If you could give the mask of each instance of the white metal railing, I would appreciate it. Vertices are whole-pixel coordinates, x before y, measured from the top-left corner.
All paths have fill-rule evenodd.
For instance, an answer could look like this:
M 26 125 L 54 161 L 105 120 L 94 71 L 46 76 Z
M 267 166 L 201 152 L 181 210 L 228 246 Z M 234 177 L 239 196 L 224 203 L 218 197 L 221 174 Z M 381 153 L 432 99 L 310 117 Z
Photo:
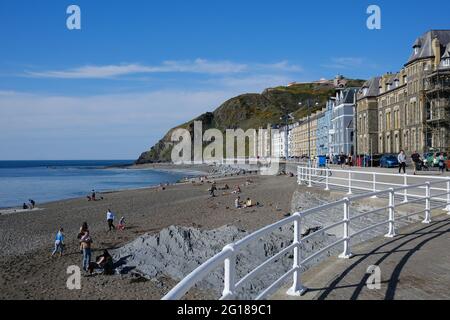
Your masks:
M 162 298 L 166 300 L 175 300 L 180 299 L 194 286 L 219 267 L 224 265 L 224 279 L 222 295 L 220 299 L 237 299 L 237 291 L 242 288 L 248 281 L 261 274 L 265 267 L 279 259 L 293 250 L 293 263 L 291 268 L 274 282 L 257 295 L 256 300 L 268 298 L 275 290 L 279 289 L 288 278 L 292 276 L 293 284 L 286 294 L 291 295 L 301 295 L 307 290 L 302 284 L 301 280 L 302 266 L 337 246 L 343 244 L 343 250 L 339 257 L 348 258 L 352 257 L 351 248 L 351 242 L 353 238 L 383 225 L 388 225 L 386 237 L 394 237 L 397 220 L 423 215 L 423 223 L 431 223 L 431 210 L 440 209 L 447 210 L 450 206 L 450 191 L 447 187 L 445 194 L 447 199 L 444 203 L 438 198 L 433 197 L 432 190 L 438 185 L 450 181 L 438 179 L 438 181 L 429 181 L 419 184 L 402 186 L 381 190 L 377 190 L 344 198 L 334 202 L 296 213 L 291 216 L 257 231 L 234 243 L 225 246 L 221 251 L 194 270 Z M 253 242 L 260 241 L 262 236 L 269 234 L 281 227 L 294 224 L 293 243 L 268 259 L 238 280 L 236 273 L 236 256 L 248 245 Z M 342 207 L 342 220 L 323 227 L 323 228 L 304 237 L 301 234 L 301 225 L 303 217 L 338 207 Z M 343 230 L 343 236 L 317 251 L 302 260 L 302 242 L 312 238 L 328 230 L 342 226 Z M 388 205 L 352 217 L 350 208 L 353 202 L 370 198 L 388 196 Z M 388 213 L 386 220 L 372 224 L 365 228 L 351 233 L 350 224 L 354 220 L 370 214 L 379 213 L 384 211 Z M 420 210 L 400 216 L 396 215 L 396 208 L 413 202 L 417 206 L 424 201 L 424 207 Z M 396 203 L 395 196 L 416 189 L 416 193 L 400 203 Z M 312 173 L 315 168 L 308 170 L 307 181 L 312 184 Z M 438 205 L 431 207 L 431 202 L 437 200 Z M 298 170 L 304 175 L 303 169 Z M 425 194 L 419 197 L 421 191 Z M 329 178 L 329 173 L 325 176 Z
M 391 187 L 402 187 L 428 182 L 437 182 L 438 186 L 430 188 L 434 200 L 441 201 L 450 202 L 450 178 L 446 177 L 428 176 L 401 174 L 397 174 L 357 170 L 348 170 L 300 166 L 298 166 L 298 184 L 306 183 L 310 188 L 315 184 L 323 185 L 325 190 L 330 190 L 331 187 L 347 188 L 349 196 L 357 190 L 365 192 L 374 192 L 387 189 Z M 409 197 L 418 197 L 423 199 L 426 197 L 417 190 L 412 191 L 408 188 L 404 188 L 401 192 L 396 193 L 397 196 L 403 196 L 403 201 L 407 202 Z M 418 189 L 425 189 L 424 186 Z M 450 212 L 450 205 L 448 209 Z

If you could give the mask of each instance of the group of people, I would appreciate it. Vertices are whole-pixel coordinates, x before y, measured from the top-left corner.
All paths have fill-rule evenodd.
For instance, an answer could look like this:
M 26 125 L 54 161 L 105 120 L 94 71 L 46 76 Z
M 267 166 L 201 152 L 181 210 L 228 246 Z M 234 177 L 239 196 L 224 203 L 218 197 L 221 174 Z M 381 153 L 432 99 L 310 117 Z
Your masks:
M 423 159 L 417 151 L 416 151 L 410 156 L 414 166 L 414 175 L 416 175 L 417 171 L 425 169 L 426 171 L 428 168 L 428 159 Z M 402 171 L 406 174 L 406 163 L 407 157 L 405 152 L 402 149 L 398 155 L 399 171 L 400 174 Z M 443 153 L 434 155 L 434 160 L 437 164 L 440 172 L 443 174 L 446 168 L 445 158 Z
M 92 262 L 92 247 L 93 241 L 87 222 L 83 222 L 79 230 L 77 238 L 79 241 L 79 250 L 83 257 L 82 260 L 82 267 L 85 272 L 93 273 L 95 269 L 100 269 L 105 274 L 113 274 L 113 259 L 107 250 L 104 250 L 102 255 L 96 257 L 95 262 Z M 61 227 L 56 234 L 54 245 L 54 249 L 51 255 L 52 257 L 58 253 L 61 258 L 65 249 L 65 245 L 64 241 L 65 237 L 64 232 L 64 228 Z M 125 218 L 122 216 L 117 227 L 114 224 L 115 215 L 109 208 L 106 214 L 106 216 L 108 227 L 108 232 L 116 229 L 123 230 L 125 229 Z
M 235 207 L 236 209 L 247 208 L 255 206 L 257 206 L 260 204 L 257 202 L 255 203 L 249 198 L 248 197 L 244 203 L 241 200 L 240 196 L 236 196 L 238 197 L 235 200 Z
M 36 203 L 33 199 L 29 199 L 28 202 L 29 203 L 23 203 L 23 207 L 22 205 L 23 210 L 31 210 L 35 208 L 36 204 Z

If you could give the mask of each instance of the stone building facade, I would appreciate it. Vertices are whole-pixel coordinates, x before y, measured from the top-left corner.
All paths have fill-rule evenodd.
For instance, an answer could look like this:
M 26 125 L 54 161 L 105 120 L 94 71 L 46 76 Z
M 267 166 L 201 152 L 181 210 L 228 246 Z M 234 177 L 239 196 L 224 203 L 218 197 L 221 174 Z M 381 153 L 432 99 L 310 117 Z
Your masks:
M 412 48 L 413 52 L 401 71 L 395 74 L 389 73 L 366 82 L 358 93 L 357 109 L 355 115 L 357 126 L 357 154 L 384 153 L 398 153 L 402 148 L 408 155 L 416 151 L 423 153 L 430 151 L 449 151 L 449 123 L 448 110 L 450 106 L 448 97 L 449 93 L 448 79 L 449 67 L 446 62 L 447 56 L 450 65 L 450 30 L 431 30 L 416 39 Z M 378 91 L 376 87 L 378 82 Z M 376 110 L 377 116 L 374 116 Z

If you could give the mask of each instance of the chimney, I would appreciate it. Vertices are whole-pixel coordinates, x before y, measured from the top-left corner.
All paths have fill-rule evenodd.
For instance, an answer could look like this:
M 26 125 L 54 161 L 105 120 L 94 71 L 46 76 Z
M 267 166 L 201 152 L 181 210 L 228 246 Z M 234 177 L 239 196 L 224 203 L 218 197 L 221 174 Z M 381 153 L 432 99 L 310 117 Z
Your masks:
M 438 38 L 434 38 L 432 42 L 432 49 L 435 57 L 434 62 L 434 70 L 436 70 L 438 68 L 441 61 L 441 46 L 439 41 Z

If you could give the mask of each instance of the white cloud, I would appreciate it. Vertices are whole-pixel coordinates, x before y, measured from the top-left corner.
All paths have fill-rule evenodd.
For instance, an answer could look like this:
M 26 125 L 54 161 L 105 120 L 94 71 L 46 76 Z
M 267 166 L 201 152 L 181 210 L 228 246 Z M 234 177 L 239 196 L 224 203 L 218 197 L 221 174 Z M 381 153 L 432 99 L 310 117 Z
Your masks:
M 266 71 L 279 72 L 298 72 L 303 71 L 301 67 L 296 65 L 292 65 L 287 61 L 265 64 L 249 64 L 237 63 L 229 61 L 211 61 L 203 59 L 198 59 L 194 60 L 181 60 L 165 61 L 159 65 L 151 66 L 140 64 L 125 64 L 100 66 L 90 65 L 70 69 L 62 70 L 32 71 L 26 71 L 24 75 L 29 77 L 44 78 L 73 79 L 108 79 L 127 75 L 162 73 L 193 73 L 215 75 L 220 75 Z
M 78 97 L 55 95 L 46 95 L 18 92 L 0 92 L 0 159 L 38 159 L 53 158 L 57 159 L 104 158 L 114 157 L 125 158 L 135 158 L 162 137 L 169 129 L 205 112 L 213 110 L 223 102 L 237 93 L 232 91 L 203 91 L 189 92 L 172 90 L 136 93 L 99 95 L 95 96 Z

